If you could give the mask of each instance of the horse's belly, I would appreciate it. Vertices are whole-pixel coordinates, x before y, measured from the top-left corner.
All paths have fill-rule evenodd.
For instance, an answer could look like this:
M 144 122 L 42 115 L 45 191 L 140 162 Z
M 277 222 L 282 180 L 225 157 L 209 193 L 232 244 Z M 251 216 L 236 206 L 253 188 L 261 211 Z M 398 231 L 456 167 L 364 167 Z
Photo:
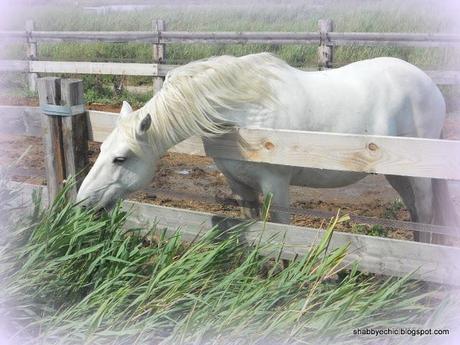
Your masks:
M 272 179 L 273 176 L 283 179 L 287 179 L 290 185 L 302 186 L 314 188 L 334 188 L 346 186 L 354 183 L 365 177 L 366 173 L 347 172 L 322 169 L 304 168 L 299 168 L 281 165 L 273 165 L 262 163 L 239 161 L 214 158 L 215 162 L 218 168 L 228 177 L 242 184 L 257 190 L 260 188 L 261 181 L 265 179 Z
M 323 169 L 303 168 L 294 168 L 294 170 L 291 179 L 291 185 L 302 186 L 314 188 L 334 188 L 343 187 L 354 183 L 364 178 L 367 174 L 363 173 L 339 171 Z

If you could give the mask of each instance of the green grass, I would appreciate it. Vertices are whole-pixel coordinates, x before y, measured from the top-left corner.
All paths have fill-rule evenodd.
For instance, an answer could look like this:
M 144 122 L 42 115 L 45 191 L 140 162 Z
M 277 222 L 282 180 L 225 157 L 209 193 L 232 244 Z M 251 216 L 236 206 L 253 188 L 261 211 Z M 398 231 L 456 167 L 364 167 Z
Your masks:
M 397 218 L 399 211 L 405 207 L 401 199 L 399 198 L 398 198 L 393 201 L 390 204 L 385 210 L 383 216 L 384 218 L 391 219 L 397 219 Z
M 377 2 L 348 0 L 339 2 L 327 1 L 320 3 L 313 1 L 289 1 L 283 4 L 268 0 L 261 4 L 245 5 L 237 1 L 231 6 L 216 5 L 212 2 L 204 1 L 202 6 L 160 5 L 154 8 L 135 12 L 112 12 L 101 16 L 86 12 L 80 7 L 75 7 L 71 1 L 65 6 L 38 6 L 16 7 L 0 25 L 1 29 L 23 30 L 26 19 L 33 19 L 36 23 L 37 30 L 84 30 L 91 31 L 110 30 L 144 31 L 152 29 L 152 21 L 159 18 L 164 19 L 168 30 L 191 31 L 317 31 L 317 20 L 329 17 L 334 20 L 336 31 L 380 32 L 452 32 L 456 25 L 456 17 L 452 15 L 437 2 L 432 0 L 404 1 L 388 0 Z M 235 45 L 221 44 L 167 44 L 167 64 L 181 64 L 215 55 L 229 54 L 238 56 L 263 51 L 272 51 L 292 65 L 299 67 L 317 67 L 316 45 L 280 45 L 258 44 Z M 39 58 L 45 60 L 77 61 L 152 62 L 152 48 L 150 44 L 131 43 L 127 44 L 87 43 L 39 43 Z M 460 65 L 458 49 L 436 48 L 410 48 L 343 46 L 334 50 L 334 65 L 338 66 L 359 60 L 380 56 L 392 56 L 401 58 L 425 69 L 457 69 Z M 100 102 L 116 104 L 120 103 L 115 92 L 108 95 L 93 90 L 88 99 L 95 99 Z M 25 58 L 25 48 L 21 45 L 0 52 L 0 58 Z M 129 77 L 126 82 L 131 85 L 150 84 L 152 79 L 144 77 Z M 99 80 L 110 86 L 114 77 L 99 76 Z M 97 78 L 92 75 L 85 80 Z
M 260 254 L 269 250 L 278 258 L 279 247 L 258 245 L 251 247 L 244 244 L 240 235 L 246 226 L 238 226 L 223 233 L 216 226 L 194 243 L 182 243 L 180 232 L 168 237 L 159 229 L 133 229 L 126 226 L 127 213 L 118 207 L 109 214 L 97 215 L 68 203 L 62 194 L 49 209 L 41 209 L 39 199 L 35 196 L 35 207 L 28 218 L 21 212 L 21 221 L 12 213 L 14 227 L 11 223 L 1 227 L 0 271 L 1 285 L 0 314 L 8 319 L 7 327 L 14 340 L 22 344 L 158 344 L 224 343 L 228 344 L 305 343 L 344 342 L 357 343 L 352 329 L 370 327 L 448 327 L 459 322 L 450 311 L 458 304 L 447 297 L 441 301 L 425 289 L 423 284 L 404 279 L 384 279 L 361 274 L 351 265 L 346 271 L 340 267 L 348 247 L 332 250 L 328 248 L 334 225 L 330 225 L 322 237 L 306 256 L 298 258 L 283 269 L 279 259 L 270 259 Z M 14 194 L 2 185 L 0 208 L 5 211 L 11 210 Z M 371 343 L 375 338 L 361 337 L 362 343 Z

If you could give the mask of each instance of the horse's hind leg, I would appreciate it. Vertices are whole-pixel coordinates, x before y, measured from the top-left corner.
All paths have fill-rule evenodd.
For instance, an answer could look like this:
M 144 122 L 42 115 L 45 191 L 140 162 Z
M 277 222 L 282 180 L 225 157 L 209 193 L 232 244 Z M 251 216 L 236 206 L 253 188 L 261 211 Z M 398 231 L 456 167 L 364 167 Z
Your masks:
M 431 224 L 433 220 L 433 195 L 432 182 L 430 178 L 424 178 L 410 177 L 390 175 L 386 175 L 386 178 L 393 188 L 398 192 L 410 214 L 412 221 L 419 222 L 427 224 Z M 423 232 L 414 232 L 414 241 L 431 243 L 431 233 Z

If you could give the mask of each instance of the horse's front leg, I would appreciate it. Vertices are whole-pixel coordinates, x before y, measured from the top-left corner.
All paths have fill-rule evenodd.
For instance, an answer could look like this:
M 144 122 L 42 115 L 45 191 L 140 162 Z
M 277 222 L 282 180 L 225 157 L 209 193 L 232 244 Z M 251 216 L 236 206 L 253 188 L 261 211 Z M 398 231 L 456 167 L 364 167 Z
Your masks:
M 271 195 L 270 206 L 269 212 L 270 214 L 270 221 L 277 223 L 290 224 L 289 201 L 289 195 L 290 173 L 286 174 L 271 174 L 264 176 L 261 182 L 261 189 L 265 200 L 268 195 Z
M 238 195 L 240 198 L 238 202 L 241 209 L 241 217 L 244 219 L 259 219 L 259 192 L 252 188 L 236 180 L 229 176 L 227 178 L 230 187 L 233 193 Z

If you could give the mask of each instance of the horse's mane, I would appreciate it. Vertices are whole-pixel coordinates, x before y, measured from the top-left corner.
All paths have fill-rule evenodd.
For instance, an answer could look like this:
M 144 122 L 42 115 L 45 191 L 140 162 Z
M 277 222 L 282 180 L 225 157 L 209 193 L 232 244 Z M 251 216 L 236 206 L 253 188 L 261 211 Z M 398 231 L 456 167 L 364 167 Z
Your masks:
M 272 81 L 277 79 L 275 71 L 288 66 L 285 62 L 268 53 L 261 53 L 241 57 L 221 56 L 193 62 L 170 71 L 167 75 L 162 89 L 143 107 L 121 120 L 119 125 L 130 138 L 134 139 L 135 127 L 146 114 L 151 114 L 152 123 L 148 131 L 149 144 L 157 146 L 161 145 L 167 148 L 192 135 L 208 136 L 224 134 L 233 128 L 224 119 L 223 112 L 243 110 L 248 111 L 270 111 L 277 102 L 276 96 L 272 90 Z M 134 145 L 135 140 L 130 140 Z

